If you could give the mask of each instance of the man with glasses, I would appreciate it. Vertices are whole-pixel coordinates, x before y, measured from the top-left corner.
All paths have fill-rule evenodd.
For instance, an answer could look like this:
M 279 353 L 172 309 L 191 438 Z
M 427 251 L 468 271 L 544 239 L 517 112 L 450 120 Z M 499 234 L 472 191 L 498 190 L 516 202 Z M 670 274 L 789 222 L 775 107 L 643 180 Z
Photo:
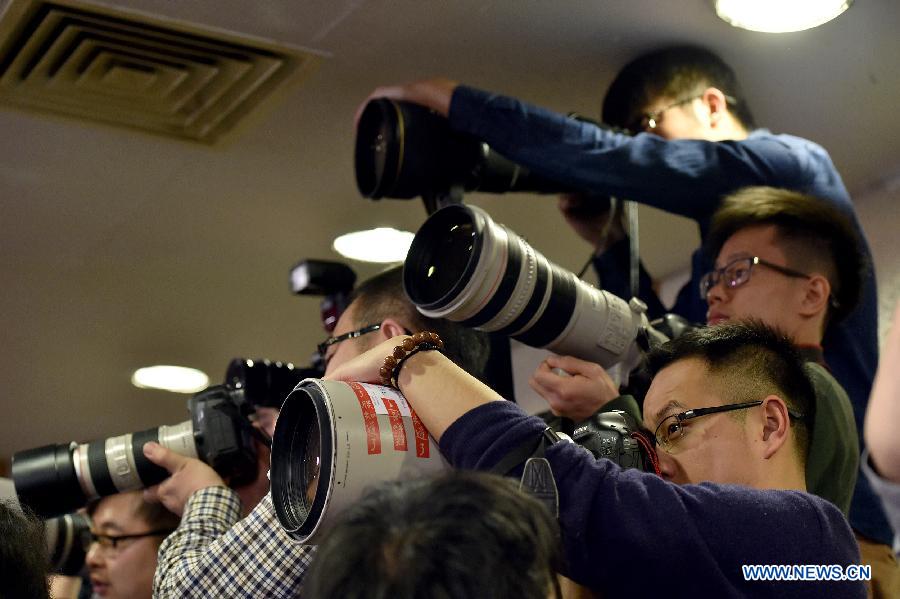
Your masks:
M 827 370 L 822 351 L 823 334 L 828 325 L 844 318 L 856 305 L 866 264 L 855 229 L 838 210 L 816 198 L 788 190 L 751 186 L 726 197 L 712 220 L 707 249 L 716 259 L 714 268 L 701 277 L 698 290 L 708 301 L 707 323 L 714 325 L 753 318 L 784 331 L 798 345 L 816 392 L 811 424 L 811 441 L 805 469 L 806 489 L 848 512 L 862 552 L 863 562 L 873 566 L 873 586 L 876 597 L 900 596 L 900 573 L 889 547 L 867 533 L 871 510 L 882 517 L 874 496 L 859 475 L 859 445 L 852 407 L 846 393 Z M 550 359 L 533 375 L 532 386 L 546 398 L 556 413 L 591 414 L 619 394 L 607 375 L 596 365 L 568 357 Z M 553 376 L 548 367 L 562 367 L 574 376 L 570 377 Z
M 654 377 L 645 401 L 645 423 L 656 433 L 662 477 L 632 469 L 624 470 L 608 459 L 598 459 L 574 443 L 555 442 L 543 454 L 551 466 L 559 497 L 559 519 L 568 577 L 606 596 L 719 597 L 865 597 L 865 588 L 856 569 L 860 554 L 846 520 L 833 504 L 804 492 L 812 388 L 795 348 L 787 338 L 759 323 L 730 323 L 689 332 L 651 352 L 649 361 Z M 546 423 L 529 415 L 459 369 L 437 351 L 422 351 L 408 359 L 396 382 L 453 467 L 490 471 L 509 454 L 544 439 Z M 376 382 L 385 356 L 402 340 L 391 339 L 331 371 L 330 378 Z M 831 581 L 812 574 L 807 580 L 755 580 L 744 565 L 830 565 Z
M 713 218 L 707 243 L 710 254 L 716 256 L 715 267 L 700 279 L 699 291 L 708 301 L 707 323 L 713 325 L 737 319 L 756 318 L 785 332 L 800 347 L 816 391 L 815 417 L 810 456 L 805 472 L 808 490 L 831 501 L 848 514 L 865 562 L 873 566 L 873 588 L 876 597 L 900 597 L 900 568 L 883 538 L 891 535 L 890 527 L 872 529 L 873 518 L 886 519 L 865 478 L 859 475 L 859 445 L 850 400 L 828 371 L 822 347 L 825 328 L 846 318 L 858 301 L 862 279 L 867 265 L 854 228 L 840 212 L 821 200 L 792 191 L 762 187 L 750 187 L 728 196 Z
M 622 231 L 607 227 L 608 196 L 634 200 L 696 221 L 702 239 L 706 237 L 712 216 L 722 197 L 744 187 L 761 185 L 791 189 L 817 197 L 841 210 L 861 234 L 848 193 L 826 150 L 808 140 L 757 129 L 747 102 L 733 70 L 720 58 L 706 49 L 679 45 L 646 53 L 623 67 L 608 89 L 601 114 L 606 124 L 631 129 L 632 137 L 542 109 L 511 98 L 474 89 L 443 78 L 377 89 L 369 97 L 387 97 L 419 103 L 449 117 L 450 128 L 483 139 L 501 154 L 543 176 L 565 184 L 588 196 L 562 198 L 559 205 L 570 224 L 593 245 L 597 255 L 593 260 L 603 288 L 628 299 L 628 243 Z M 862 430 L 863 417 L 877 363 L 877 301 L 874 272 L 869 271 L 863 279 L 861 301 L 845 318 L 827 327 L 822 344 L 829 368 L 851 398 L 858 432 Z M 715 257 L 699 249 L 692 257 L 692 281 L 682 289 L 671 311 L 698 323 L 705 320 L 707 305 L 699 293 L 699 278 L 709 270 Z M 888 523 L 879 510 L 866 508 L 865 533 L 878 541 L 889 543 Z M 639 295 L 649 307 L 651 318 L 667 311 L 652 291 L 650 277 L 642 271 Z M 863 253 L 870 255 L 863 241 Z
M 179 518 L 158 503 L 149 503 L 144 500 L 141 490 L 104 497 L 89 507 L 92 525 L 86 559 L 94 595 L 108 599 L 149 599 L 152 595 L 152 583 L 157 564 L 157 552 L 163 539 L 178 527 Z
M 154 585 L 156 597 L 297 597 L 314 552 L 314 547 L 299 545 L 283 531 L 275 515 L 271 495 L 267 494 L 245 519 L 238 521 L 240 503 L 234 491 L 228 488 L 216 472 L 199 460 L 182 457 L 154 443 L 144 447 L 147 458 L 173 474 L 152 493 L 170 509 L 183 515 L 182 524 L 160 549 L 158 570 Z M 402 268 L 395 267 L 373 277 L 354 290 L 349 306 L 340 317 L 331 337 L 318 346 L 326 365 L 326 374 L 345 362 L 390 338 L 424 330 L 437 332 L 444 342 L 446 353 L 462 368 L 479 378 L 483 377 L 488 354 L 488 340 L 484 334 L 445 320 L 427 318 L 418 313 L 403 291 Z

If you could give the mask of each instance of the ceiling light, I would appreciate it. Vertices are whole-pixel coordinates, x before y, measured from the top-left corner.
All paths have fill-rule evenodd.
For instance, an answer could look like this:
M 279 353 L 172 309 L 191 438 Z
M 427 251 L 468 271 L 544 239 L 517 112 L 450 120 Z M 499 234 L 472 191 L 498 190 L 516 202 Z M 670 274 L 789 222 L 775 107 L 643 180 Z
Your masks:
M 821 25 L 837 17 L 852 4 L 853 0 L 716 0 L 715 6 L 717 15 L 733 26 L 755 31 L 775 33 L 801 31 Z
M 176 366 L 159 365 L 137 369 L 134 373 L 131 380 L 134 385 L 139 388 L 158 389 L 181 393 L 193 393 L 205 389 L 209 384 L 209 377 L 201 371 L 196 369 Z
M 400 262 L 404 260 L 414 237 L 414 233 L 384 227 L 349 233 L 339 236 L 334 240 L 333 247 L 340 254 L 348 258 L 365 262 L 386 263 Z

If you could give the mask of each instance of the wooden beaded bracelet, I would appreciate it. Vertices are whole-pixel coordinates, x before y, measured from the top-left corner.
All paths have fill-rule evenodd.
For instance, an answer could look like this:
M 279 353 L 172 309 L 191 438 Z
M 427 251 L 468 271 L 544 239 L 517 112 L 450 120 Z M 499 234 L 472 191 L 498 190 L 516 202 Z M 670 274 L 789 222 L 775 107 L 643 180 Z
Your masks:
M 416 333 L 395 347 L 392 353 L 384 358 L 384 362 L 379 372 L 382 384 L 395 388 L 399 390 L 398 381 L 401 368 L 405 361 L 418 352 L 430 350 L 442 350 L 444 346 L 443 342 L 437 333 L 424 331 Z

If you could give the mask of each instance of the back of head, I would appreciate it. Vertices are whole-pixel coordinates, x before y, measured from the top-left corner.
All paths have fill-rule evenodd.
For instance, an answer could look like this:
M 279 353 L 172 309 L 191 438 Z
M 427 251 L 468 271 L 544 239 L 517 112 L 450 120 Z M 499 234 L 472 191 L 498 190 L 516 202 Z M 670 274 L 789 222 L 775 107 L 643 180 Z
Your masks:
M 819 273 L 826 277 L 831 285 L 832 300 L 826 315 L 826 323 L 838 321 L 852 311 L 860 299 L 863 279 L 868 266 L 859 235 L 847 217 L 831 204 L 821 199 L 794 191 L 761 186 L 744 188 L 726 197 L 713 217 L 711 228 L 706 241 L 706 247 L 709 256 L 715 257 L 729 238 L 740 230 L 750 227 L 772 225 L 776 227 L 778 243 L 788 258 L 788 267 L 810 274 Z
M 471 597 L 545 599 L 555 584 L 558 564 L 557 524 L 542 504 L 518 489 L 514 481 L 486 474 L 453 472 L 440 478 L 388 482 L 371 488 L 361 501 L 347 511 L 320 547 L 304 585 L 304 596 L 312 598 L 467 598 Z
M 688 98 L 710 87 L 716 87 L 736 101 L 729 104 L 729 110 L 747 131 L 755 129 L 755 123 L 734 71 L 717 55 L 702 47 L 686 45 L 661 48 L 642 55 L 625 65 L 608 88 L 603 104 L 602 113 L 602 122 L 616 127 L 629 128 L 638 120 L 651 103 L 660 98 L 666 98 L 672 101 Z
M 0 502 L 0 597 L 7 598 L 26 597 L 31 598 L 49 597 L 47 578 L 49 564 L 42 522 L 29 512 L 24 512 L 4 502 Z
M 419 312 L 408 298 L 403 287 L 402 266 L 397 266 L 384 271 L 364 282 L 355 289 L 350 298 L 354 306 L 354 313 L 360 327 L 381 322 L 386 318 L 394 318 L 410 329 L 412 333 L 423 331 L 432 331 L 438 333 L 445 344 L 444 353 L 464 370 L 477 378 L 483 378 L 489 350 L 488 336 L 484 333 L 444 319 L 435 319 L 424 316 Z
M 673 363 L 690 358 L 700 359 L 705 363 L 718 395 L 727 403 L 740 403 L 760 400 L 769 395 L 779 396 L 791 411 L 804 417 L 791 420 L 800 465 L 805 465 L 809 449 L 810 430 L 815 402 L 815 392 L 803 366 L 804 361 L 788 337 L 772 327 L 757 321 L 741 321 L 696 329 L 649 352 L 647 360 L 652 377 Z M 736 412 L 734 417 L 742 417 Z

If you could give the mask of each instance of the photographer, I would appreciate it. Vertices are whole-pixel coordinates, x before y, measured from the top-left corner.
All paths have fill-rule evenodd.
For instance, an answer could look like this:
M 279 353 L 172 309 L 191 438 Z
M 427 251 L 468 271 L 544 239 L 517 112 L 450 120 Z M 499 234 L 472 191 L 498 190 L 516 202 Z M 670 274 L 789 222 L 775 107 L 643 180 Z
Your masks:
M 609 124 L 631 128 L 632 137 L 533 106 L 515 99 L 470 88 L 442 78 L 376 89 L 369 98 L 384 97 L 418 103 L 448 117 L 451 128 L 482 140 L 509 159 L 542 176 L 578 189 L 594 198 L 612 196 L 637 201 L 696 221 L 702 238 L 706 237 L 711 217 L 723 196 L 743 187 L 763 185 L 791 189 L 819 197 L 844 213 L 861 233 L 848 192 L 825 149 L 807 140 L 756 128 L 734 73 L 718 56 L 700 47 L 672 47 L 645 54 L 624 67 L 608 90 L 602 117 Z M 858 432 L 862 431 L 863 417 L 877 363 L 877 298 L 873 271 L 864 278 L 861 302 L 845 319 L 827 328 L 822 342 L 825 359 L 852 402 Z M 865 480 L 849 516 L 855 528 L 880 543 L 890 543 L 888 523 Z M 604 287 L 627 298 L 627 242 L 623 239 L 612 247 L 595 247 L 603 253 L 595 262 Z M 700 277 L 710 269 L 713 257 L 700 250 L 692 257 L 692 281 L 682 290 L 673 311 L 697 323 L 705 318 L 706 304 L 698 292 Z M 577 213 L 584 200 L 570 206 L 567 198 L 560 203 L 571 224 L 583 223 L 585 235 L 598 241 L 602 211 L 588 206 L 587 215 Z M 663 307 L 652 294 L 646 272 L 640 295 L 655 317 Z
M 710 325 L 754 318 L 784 331 L 799 348 L 816 391 L 816 396 L 810 455 L 806 467 L 807 490 L 836 504 L 846 515 L 856 499 L 865 492 L 858 477 L 859 445 L 851 404 L 845 392 L 828 371 L 822 352 L 822 335 L 828 323 L 839 321 L 857 304 L 861 279 L 867 267 L 854 229 L 843 215 L 818 199 L 792 191 L 753 186 L 727 196 L 714 216 L 707 243 L 710 254 L 716 256 L 716 268 L 703 277 L 703 291 L 709 304 L 707 320 Z M 856 531 L 864 562 L 873 565 L 873 586 L 877 596 L 893 596 L 900 593 L 900 572 L 888 546 Z M 605 396 L 597 391 L 591 396 L 581 392 L 572 379 L 550 376 L 539 371 L 534 376 L 542 387 L 537 388 L 557 410 L 576 407 L 583 412 L 602 405 Z M 599 387 L 602 380 L 592 372 L 592 378 L 579 377 Z
M 806 493 L 803 470 L 808 434 L 804 420 L 813 392 L 791 343 L 762 325 L 729 324 L 688 333 L 651 354 L 650 363 L 655 376 L 644 405 L 647 425 L 655 432 L 661 451 L 658 458 L 664 479 L 636 470 L 622 470 L 607 459 L 598 460 L 574 444 L 556 443 L 545 449 L 560 495 L 560 524 L 570 578 L 609 595 L 724 596 L 864 597 L 863 583 L 843 581 L 745 581 L 742 564 L 859 564 L 858 549 L 845 519 L 834 505 Z M 512 449 L 539 437 L 546 426 L 453 365 L 439 351 L 415 351 L 391 374 L 453 466 L 489 470 Z M 385 356 L 394 352 L 401 339 L 390 339 L 329 373 L 329 379 L 380 382 Z
M 240 503 L 234 493 L 210 467 L 197 460 L 182 457 L 160 447 L 147 444 L 144 452 L 151 461 L 168 469 L 173 475 L 159 486 L 158 497 L 170 510 L 183 513 L 182 524 L 160 549 L 160 563 L 154 582 L 154 592 L 157 597 L 211 596 L 246 597 L 295 597 L 299 595 L 315 547 L 296 544 L 282 529 L 276 517 L 270 493 L 266 495 L 247 517 L 238 521 Z M 402 284 L 402 270 L 398 267 L 379 274 L 360 285 L 351 296 L 351 302 L 336 324 L 333 336 L 320 345 L 327 373 L 371 347 L 396 336 L 426 329 L 438 330 L 447 341 L 448 354 L 468 372 L 481 377 L 487 358 L 487 336 L 451 322 L 424 318 L 406 298 Z
M 152 592 L 152 581 L 157 565 L 157 552 L 163 539 L 177 527 L 179 518 L 159 504 L 146 502 L 140 490 L 106 496 L 91 505 L 87 509 L 92 521 L 91 542 L 85 558 L 94 594 L 108 599 L 150 599 Z

